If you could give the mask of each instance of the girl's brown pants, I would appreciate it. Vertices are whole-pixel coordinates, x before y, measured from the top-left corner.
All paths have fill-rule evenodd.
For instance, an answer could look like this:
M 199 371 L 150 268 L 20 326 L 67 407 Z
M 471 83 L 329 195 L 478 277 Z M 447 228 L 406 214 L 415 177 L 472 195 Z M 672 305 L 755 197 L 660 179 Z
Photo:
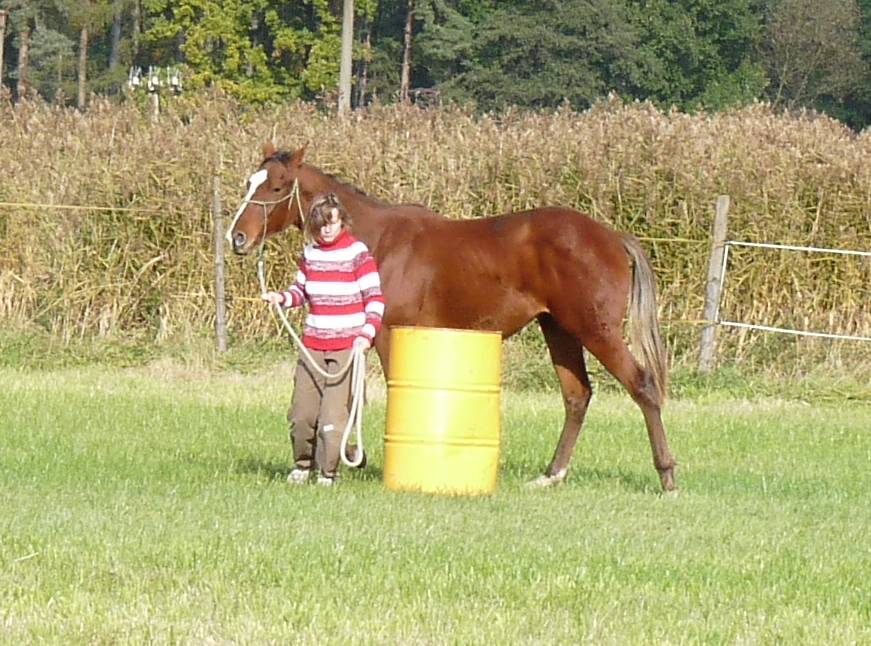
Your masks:
M 304 356 L 300 355 L 296 368 L 292 401 L 287 417 L 290 424 L 290 433 L 296 467 L 302 469 L 318 468 L 324 476 L 335 477 L 338 471 L 341 436 L 350 415 L 351 397 L 351 370 L 347 371 L 340 379 L 326 378 L 311 368 Z M 332 374 L 336 373 L 349 361 L 352 349 L 337 351 L 308 350 L 320 368 Z

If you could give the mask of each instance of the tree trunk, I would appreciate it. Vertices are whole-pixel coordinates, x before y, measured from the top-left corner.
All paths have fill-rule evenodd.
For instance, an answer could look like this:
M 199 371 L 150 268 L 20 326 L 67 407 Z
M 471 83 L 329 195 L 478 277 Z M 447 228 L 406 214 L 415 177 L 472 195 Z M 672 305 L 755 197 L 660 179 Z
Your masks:
M 86 100 L 86 95 L 88 47 L 88 31 L 87 27 L 83 27 L 81 31 L 80 40 L 79 62 L 78 71 L 78 94 L 77 105 L 80 110 L 84 109 Z
M 353 21 L 354 15 L 353 4 L 353 0 L 344 0 L 344 6 L 342 28 L 340 70 L 338 110 L 339 114 L 350 111 L 351 87 L 352 49 L 353 37 Z
M 118 65 L 122 23 L 122 9 L 120 3 L 116 3 L 114 8 L 112 25 L 111 30 L 110 45 L 110 49 L 108 65 L 110 71 L 114 70 Z
M 141 31 L 141 14 L 139 1 L 135 0 L 132 4 L 131 12 L 132 16 L 132 52 L 131 63 L 135 64 L 139 51 L 139 46 Z
M 408 103 L 409 99 L 411 64 L 411 53 L 414 7 L 414 0 L 408 0 L 408 6 L 404 34 L 403 55 L 401 71 L 400 90 L 399 100 L 403 103 Z
M 363 54 L 357 72 L 357 95 L 356 106 L 362 106 L 366 105 L 366 94 L 368 87 L 368 69 L 371 58 L 372 46 L 371 48 L 372 21 L 367 21 L 365 40 L 363 46 Z
M 16 90 L 18 100 L 25 98 L 28 92 L 29 60 L 30 28 L 26 24 L 19 33 L 18 72 L 18 78 Z
M 7 12 L 3 10 L 0 10 L 0 95 L 2 95 L 3 82 L 3 70 L 4 50 L 5 36 L 6 32 Z

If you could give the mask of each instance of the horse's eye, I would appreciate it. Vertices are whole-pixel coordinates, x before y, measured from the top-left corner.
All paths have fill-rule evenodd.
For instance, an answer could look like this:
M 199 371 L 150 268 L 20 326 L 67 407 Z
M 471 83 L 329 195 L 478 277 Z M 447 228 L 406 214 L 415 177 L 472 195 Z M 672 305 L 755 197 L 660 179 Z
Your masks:
M 281 191 L 281 187 L 277 187 L 273 189 L 276 193 Z

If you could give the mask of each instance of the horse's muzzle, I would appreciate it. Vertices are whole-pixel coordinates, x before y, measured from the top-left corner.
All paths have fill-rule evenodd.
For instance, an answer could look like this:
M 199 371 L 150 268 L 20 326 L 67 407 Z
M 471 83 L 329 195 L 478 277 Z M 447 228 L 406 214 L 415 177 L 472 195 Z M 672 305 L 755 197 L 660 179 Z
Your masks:
M 232 237 L 232 247 L 234 252 L 238 255 L 243 255 L 247 254 L 248 250 L 246 247 L 247 239 L 247 235 L 243 232 L 236 232 Z

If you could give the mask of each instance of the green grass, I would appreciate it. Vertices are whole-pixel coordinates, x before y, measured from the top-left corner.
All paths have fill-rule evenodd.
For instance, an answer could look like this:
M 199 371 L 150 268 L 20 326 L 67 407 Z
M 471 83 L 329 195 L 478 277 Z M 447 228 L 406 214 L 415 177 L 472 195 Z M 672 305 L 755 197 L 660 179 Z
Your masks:
M 523 485 L 544 468 L 554 449 L 563 413 L 556 393 L 504 393 L 501 479 L 494 495 L 470 498 L 390 492 L 381 483 L 384 401 L 376 386 L 365 415 L 371 467 L 347 474 L 337 490 L 284 485 L 290 459 L 283 414 L 290 394 L 291 367 L 282 364 L 269 374 L 195 369 L 166 364 L 131 369 L 86 366 L 53 369 L 0 369 L 0 643 L 289 643 L 386 644 L 869 643 L 871 633 L 871 405 L 851 400 L 811 403 L 692 388 L 692 395 L 668 403 L 665 420 L 678 463 L 679 496 L 660 496 L 640 413 L 626 396 L 609 393 L 595 396 L 567 484 L 552 490 L 527 491 Z

